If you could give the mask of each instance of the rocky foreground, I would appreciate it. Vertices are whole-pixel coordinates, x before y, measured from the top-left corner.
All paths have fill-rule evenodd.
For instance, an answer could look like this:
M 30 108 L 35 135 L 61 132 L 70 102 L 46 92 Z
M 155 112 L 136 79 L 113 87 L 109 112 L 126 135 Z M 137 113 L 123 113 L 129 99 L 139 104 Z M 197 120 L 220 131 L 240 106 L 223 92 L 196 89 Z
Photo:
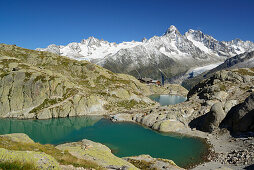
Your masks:
M 110 149 L 104 145 L 94 142 L 85 139 L 79 142 L 68 143 L 55 146 L 51 145 L 42 145 L 31 140 L 27 135 L 23 134 L 10 134 L 6 135 L 0 135 L 0 168 L 5 169 L 56 169 L 71 170 L 98 169 L 128 169 L 133 170 L 141 168 L 142 169 L 164 169 L 173 169 L 177 170 L 182 168 L 176 166 L 174 162 L 170 160 L 153 158 L 148 155 L 142 155 L 135 157 L 118 158 L 112 154 Z

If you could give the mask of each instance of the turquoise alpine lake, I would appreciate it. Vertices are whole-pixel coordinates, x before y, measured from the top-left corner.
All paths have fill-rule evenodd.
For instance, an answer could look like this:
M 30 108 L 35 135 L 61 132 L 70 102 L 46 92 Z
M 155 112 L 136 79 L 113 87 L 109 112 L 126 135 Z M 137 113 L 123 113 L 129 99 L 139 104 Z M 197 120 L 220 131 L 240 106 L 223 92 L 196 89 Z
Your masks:
M 159 95 L 155 94 L 150 96 L 149 97 L 149 98 L 159 103 L 160 103 L 161 106 L 172 105 L 180 103 L 186 101 L 187 98 L 182 96 L 174 95 Z
M 102 117 L 96 116 L 85 116 L 83 117 L 76 117 L 41 120 L 29 120 L 7 119 L 0 119 L 0 134 L 21 133 L 25 133 L 36 142 L 43 144 L 61 144 L 63 143 L 79 141 L 83 139 L 87 139 L 104 144 L 109 147 L 116 156 L 122 157 L 139 155 L 144 154 L 148 154 L 156 158 L 164 158 L 173 160 L 179 166 L 185 167 L 202 162 L 202 158 L 208 153 L 207 145 L 201 139 L 173 135 L 157 132 L 137 124 L 124 122 L 118 122 L 116 123 Z

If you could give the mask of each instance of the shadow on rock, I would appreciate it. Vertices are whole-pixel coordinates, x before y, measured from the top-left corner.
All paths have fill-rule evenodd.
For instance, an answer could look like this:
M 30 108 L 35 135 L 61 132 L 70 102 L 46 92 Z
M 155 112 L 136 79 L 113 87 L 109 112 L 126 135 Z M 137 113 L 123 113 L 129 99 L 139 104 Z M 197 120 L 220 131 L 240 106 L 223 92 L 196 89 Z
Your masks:
M 254 164 L 253 164 L 251 165 L 250 165 L 244 168 L 246 170 L 253 170 L 254 168 Z
M 221 128 L 226 128 L 232 132 L 233 133 L 251 132 L 251 131 L 254 132 L 254 93 L 253 93 L 248 97 L 246 98 L 244 102 L 233 107 L 226 116 L 225 118 L 220 125 Z
M 196 130 L 201 130 L 202 131 L 203 130 L 202 126 L 202 122 L 203 122 L 206 116 L 206 114 L 201 116 L 200 116 L 194 119 L 189 123 L 189 127 L 194 128 L 198 129 Z

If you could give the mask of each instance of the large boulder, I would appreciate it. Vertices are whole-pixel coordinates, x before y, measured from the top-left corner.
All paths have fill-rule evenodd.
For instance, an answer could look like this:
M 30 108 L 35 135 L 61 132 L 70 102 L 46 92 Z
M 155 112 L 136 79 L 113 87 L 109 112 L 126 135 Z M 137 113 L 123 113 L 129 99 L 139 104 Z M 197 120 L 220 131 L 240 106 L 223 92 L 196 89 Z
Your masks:
M 166 120 L 159 121 L 155 123 L 152 127 L 152 128 L 161 132 L 178 132 L 185 128 L 185 125 L 182 123 L 174 119 L 164 119 Z
M 201 129 L 204 131 L 211 132 L 217 128 L 219 127 L 219 125 L 225 117 L 226 115 L 223 109 L 222 103 L 220 102 L 216 103 L 211 107 L 211 111 L 206 114 L 202 123 Z
M 239 132 L 254 131 L 254 93 L 253 93 L 248 97 L 246 98 L 244 102 L 238 105 L 237 105 L 230 110 L 225 119 L 221 124 L 222 127 L 225 127 L 234 132 Z

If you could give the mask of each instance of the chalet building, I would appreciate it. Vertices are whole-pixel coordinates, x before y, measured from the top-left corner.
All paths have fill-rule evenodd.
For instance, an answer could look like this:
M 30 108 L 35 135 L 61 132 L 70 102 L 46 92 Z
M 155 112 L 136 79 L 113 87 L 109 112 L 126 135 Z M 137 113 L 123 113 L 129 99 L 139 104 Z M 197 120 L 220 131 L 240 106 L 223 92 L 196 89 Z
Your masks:
M 154 80 L 150 78 L 141 78 L 138 80 L 142 83 L 151 84 L 161 85 L 161 82 L 158 80 Z

